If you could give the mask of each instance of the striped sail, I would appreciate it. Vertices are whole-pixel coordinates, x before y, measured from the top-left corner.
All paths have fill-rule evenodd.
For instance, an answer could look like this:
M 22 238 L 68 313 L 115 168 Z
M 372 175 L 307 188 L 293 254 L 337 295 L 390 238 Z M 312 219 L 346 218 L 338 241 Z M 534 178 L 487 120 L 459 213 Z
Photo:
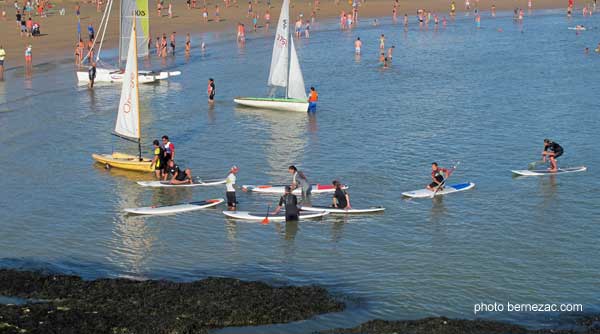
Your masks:
M 136 37 L 137 41 L 138 57 L 143 57 L 149 54 L 148 44 L 149 42 L 149 21 L 148 0 L 121 0 L 121 23 L 121 31 L 120 42 L 119 44 L 121 61 L 126 60 L 128 55 L 129 41 L 130 37 L 128 33 L 131 29 L 134 19 L 136 20 L 136 25 L 138 29 Z

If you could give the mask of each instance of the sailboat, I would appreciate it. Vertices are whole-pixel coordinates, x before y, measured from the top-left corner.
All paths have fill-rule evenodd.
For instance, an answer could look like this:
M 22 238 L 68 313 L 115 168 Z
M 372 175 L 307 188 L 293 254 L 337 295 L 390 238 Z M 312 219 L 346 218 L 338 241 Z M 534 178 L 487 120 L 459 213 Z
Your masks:
M 303 76 L 295 49 L 290 27 L 289 12 L 289 0 L 284 0 L 282 6 L 281 12 L 278 23 L 276 35 L 274 42 L 268 85 L 275 88 L 281 88 L 285 89 L 285 96 L 281 98 L 267 97 L 269 98 L 245 97 L 238 97 L 233 100 L 238 104 L 251 107 L 272 109 L 286 111 L 299 111 L 304 112 L 308 111 L 309 104 L 307 100 Z
M 137 47 L 135 38 L 136 34 L 136 25 L 134 21 L 132 27 L 131 34 L 124 77 L 125 82 L 122 86 L 120 100 L 116 122 L 115 129 L 113 134 L 123 139 L 138 143 L 138 156 L 115 152 L 111 154 L 91 154 L 94 160 L 107 166 L 129 170 L 147 172 L 154 171 L 151 167 L 151 160 L 141 156 L 141 128 L 139 104 L 139 95 L 138 90 L 139 86 L 138 75 L 135 74 L 138 72 Z
M 128 54 L 129 38 L 128 34 L 134 21 L 142 28 L 134 38 L 137 42 L 138 52 L 138 57 L 143 57 L 149 55 L 148 41 L 149 43 L 149 21 L 148 0 L 121 0 L 120 9 L 120 28 L 119 51 L 119 63 L 125 60 Z M 102 33 L 95 61 L 97 65 L 95 82 L 114 82 L 118 83 L 123 82 L 125 75 L 124 71 L 117 67 L 112 66 L 102 62 L 100 58 L 105 35 L 109 20 L 114 0 L 109 0 L 105 8 L 98 31 Z M 180 75 L 181 71 L 165 71 L 161 72 L 147 71 L 138 71 L 139 83 L 151 83 L 174 76 Z M 76 72 L 79 84 L 87 84 L 89 81 L 89 75 L 87 70 L 81 69 Z

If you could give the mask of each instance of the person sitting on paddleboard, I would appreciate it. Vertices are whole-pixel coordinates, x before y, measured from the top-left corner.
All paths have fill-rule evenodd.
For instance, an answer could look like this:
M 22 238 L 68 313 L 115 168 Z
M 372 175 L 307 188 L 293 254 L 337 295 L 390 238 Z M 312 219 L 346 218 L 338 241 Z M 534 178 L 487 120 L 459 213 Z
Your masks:
M 169 174 L 173 175 L 170 181 L 171 184 L 181 184 L 192 183 L 192 178 L 191 171 L 189 168 L 182 171 L 179 166 L 175 164 L 173 160 L 169 160 L 164 173 L 164 180 L 166 180 Z
M 235 189 L 236 175 L 239 170 L 238 166 L 232 166 L 228 175 L 226 179 L 226 194 L 228 210 L 231 211 L 235 211 L 237 203 Z
M 438 190 L 439 187 L 442 186 L 439 190 L 443 189 L 442 183 L 443 185 L 444 180 L 448 177 L 450 173 L 448 169 L 439 167 L 437 162 L 433 162 L 431 169 L 432 167 L 431 177 L 433 182 L 430 183 L 427 187 L 428 190 L 434 191 Z
M 549 157 L 551 168 L 550 166 L 549 171 L 554 172 L 558 170 L 556 159 L 563 154 L 563 148 L 559 144 L 554 142 L 549 139 L 544 139 L 544 149 L 542 152 L 542 159 L 545 163 Z
M 285 191 L 284 195 L 280 199 L 278 205 L 273 213 L 273 214 L 277 215 L 281 211 L 282 207 L 285 207 L 285 218 L 286 222 L 293 221 L 298 221 L 299 217 L 299 209 L 297 203 L 297 197 L 292 194 L 292 188 L 289 186 L 285 186 Z
M 154 167 L 156 177 L 160 180 L 163 176 L 166 163 L 164 159 L 164 150 L 161 146 L 158 140 L 154 140 L 153 143 L 154 148 L 153 153 L 154 151 L 154 156 L 151 163 L 151 168 Z
M 300 171 L 293 165 L 288 168 L 289 173 L 293 175 L 292 178 L 291 189 L 292 191 L 300 187 L 302 191 L 302 201 L 308 200 L 311 194 L 312 188 L 306 177 L 303 172 Z
M 347 209 L 351 209 L 350 200 L 349 196 L 346 190 L 342 189 L 342 185 L 339 181 L 335 180 L 332 183 L 335 188 L 335 190 L 332 201 L 332 207 L 334 208 Z

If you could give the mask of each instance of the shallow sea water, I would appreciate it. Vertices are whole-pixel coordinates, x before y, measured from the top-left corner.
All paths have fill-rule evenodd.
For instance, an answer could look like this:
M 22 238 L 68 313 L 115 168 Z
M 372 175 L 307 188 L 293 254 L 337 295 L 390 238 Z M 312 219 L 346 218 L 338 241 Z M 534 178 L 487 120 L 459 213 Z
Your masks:
M 163 64 L 154 58 L 149 67 L 179 68 L 184 75 L 160 84 L 140 88 L 143 111 L 142 131 L 148 153 L 152 139 L 168 133 L 177 147 L 177 161 L 205 178 L 224 177 L 230 165 L 239 165 L 238 184 L 289 183 L 288 164 L 298 165 L 313 182 L 326 183 L 337 178 L 349 185 L 353 207 L 385 206 L 385 214 L 264 225 L 224 219 L 220 209 L 160 217 L 133 217 L 121 213 L 124 207 L 160 205 L 224 196 L 224 188 L 145 189 L 134 184 L 140 174 L 105 169 L 91 161 L 91 153 L 110 153 L 113 148 L 135 150 L 111 136 L 120 91 L 118 86 L 77 87 L 70 61 L 37 65 L 32 79 L 21 68 L 7 72 L 8 81 L 0 84 L 0 160 L 5 166 L 1 184 L 0 266 L 49 269 L 94 278 L 99 276 L 193 280 L 209 276 L 229 276 L 278 284 L 320 284 L 349 303 L 348 311 L 291 324 L 219 331 L 223 333 L 304 333 L 326 328 L 354 325 L 373 318 L 406 319 L 438 315 L 473 318 L 474 303 L 581 303 L 588 312 L 600 312 L 597 276 L 600 229 L 600 182 L 595 174 L 600 166 L 598 99 L 599 54 L 583 54 L 584 47 L 596 48 L 599 17 L 566 19 L 561 11 L 542 11 L 526 17 L 524 25 L 514 25 L 509 12 L 492 19 L 483 14 L 482 29 L 477 31 L 471 17 L 460 16 L 445 29 L 420 31 L 412 18 L 408 31 L 383 19 L 381 27 L 362 26 L 350 32 L 340 32 L 332 22 L 316 26 L 310 39 L 296 43 L 307 86 L 316 85 L 320 95 L 318 112 L 313 116 L 238 108 L 231 100 L 237 95 L 264 96 L 273 36 L 251 33 L 244 48 L 239 48 L 227 33 L 193 36 L 194 46 L 205 40 L 208 46 L 204 55 L 195 47 L 189 60 L 181 54 Z M 587 165 L 589 172 L 541 178 L 513 178 L 510 172 L 538 159 L 544 137 L 551 137 L 566 148 L 560 165 Z M 399 193 L 427 185 L 432 160 L 447 166 L 461 162 L 451 181 L 473 181 L 476 189 L 433 200 L 402 200 Z M 554 315 L 500 312 L 478 315 L 536 326 L 546 325 Z M 239 192 L 240 209 L 265 211 L 277 198 Z M 378 63 L 378 37 L 382 32 L 396 48 L 391 68 L 383 70 Z M 206 104 L 206 79 L 216 78 L 217 101 L 213 109 Z M 361 58 L 353 56 L 353 41 L 358 35 L 364 41 Z M 593 29 L 578 35 L 566 28 L 581 23 Z M 314 196 L 313 203 L 327 204 L 329 196 Z

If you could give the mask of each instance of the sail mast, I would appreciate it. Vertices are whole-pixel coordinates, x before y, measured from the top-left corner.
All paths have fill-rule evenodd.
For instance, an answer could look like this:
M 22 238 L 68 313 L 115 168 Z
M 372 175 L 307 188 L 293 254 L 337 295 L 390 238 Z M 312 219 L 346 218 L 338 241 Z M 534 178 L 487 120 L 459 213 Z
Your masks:
M 286 46 L 287 47 L 288 61 L 287 75 L 286 84 L 286 88 L 285 99 L 289 98 L 289 84 L 290 80 L 291 58 L 291 47 L 290 45 L 293 37 L 292 34 L 292 28 L 291 23 L 292 22 L 288 22 L 288 42 Z M 288 19 L 290 21 L 289 18 L 292 16 L 288 14 Z M 289 14 L 289 2 L 288 4 L 288 12 Z
M 137 40 L 136 21 L 137 21 L 135 12 L 134 11 L 133 28 L 134 34 L 131 34 L 136 37 L 136 42 L 132 44 L 134 44 L 134 60 L 135 66 L 133 71 L 135 79 L 135 89 L 136 99 L 138 102 L 138 115 L 137 119 L 139 132 L 138 141 L 139 158 L 142 162 L 141 149 L 141 116 L 139 110 L 139 90 L 138 73 L 137 50 Z

